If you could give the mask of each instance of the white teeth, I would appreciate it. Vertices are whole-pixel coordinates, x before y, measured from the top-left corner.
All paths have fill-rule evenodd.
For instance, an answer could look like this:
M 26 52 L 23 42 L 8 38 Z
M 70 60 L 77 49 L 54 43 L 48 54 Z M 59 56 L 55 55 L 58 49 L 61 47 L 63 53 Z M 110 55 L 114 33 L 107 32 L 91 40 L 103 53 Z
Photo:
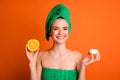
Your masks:
M 58 37 L 60 36 L 56 37 L 59 39 L 63 39 L 65 37 L 60 37 L 62 36 Z

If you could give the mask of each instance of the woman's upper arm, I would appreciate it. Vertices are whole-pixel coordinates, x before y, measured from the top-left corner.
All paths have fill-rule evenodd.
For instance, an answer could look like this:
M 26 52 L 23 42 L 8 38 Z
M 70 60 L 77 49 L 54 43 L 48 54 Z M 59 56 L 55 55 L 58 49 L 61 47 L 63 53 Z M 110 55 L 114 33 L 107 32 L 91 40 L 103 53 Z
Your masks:
M 82 61 L 82 55 L 83 54 L 79 53 L 77 55 L 77 59 L 76 57 L 77 61 L 76 68 L 79 75 L 81 69 Z
M 37 70 L 37 74 L 38 80 L 41 80 L 42 68 L 41 60 L 42 58 L 43 52 L 39 52 L 37 60 L 37 65 L 36 63 L 37 68 L 36 72 Z

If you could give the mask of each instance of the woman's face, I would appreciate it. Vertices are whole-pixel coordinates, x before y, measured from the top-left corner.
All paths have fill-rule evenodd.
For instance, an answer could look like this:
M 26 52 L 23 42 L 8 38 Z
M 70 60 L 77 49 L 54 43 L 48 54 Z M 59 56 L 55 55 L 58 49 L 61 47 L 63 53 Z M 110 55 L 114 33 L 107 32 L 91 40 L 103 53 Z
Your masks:
M 51 29 L 51 33 L 50 33 L 52 38 L 54 42 L 61 43 L 63 43 L 67 40 L 68 36 L 68 22 L 67 24 L 66 20 L 59 18 L 60 19 L 56 19 L 52 25 Z

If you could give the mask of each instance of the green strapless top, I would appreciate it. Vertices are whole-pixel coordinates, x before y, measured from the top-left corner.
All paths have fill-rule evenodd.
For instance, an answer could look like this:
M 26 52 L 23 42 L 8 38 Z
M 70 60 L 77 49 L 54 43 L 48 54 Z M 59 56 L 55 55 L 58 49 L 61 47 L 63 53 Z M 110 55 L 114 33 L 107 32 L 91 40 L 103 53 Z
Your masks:
M 42 68 L 42 80 L 77 80 L 77 71 L 75 70 L 64 70 L 60 69 L 48 68 Z

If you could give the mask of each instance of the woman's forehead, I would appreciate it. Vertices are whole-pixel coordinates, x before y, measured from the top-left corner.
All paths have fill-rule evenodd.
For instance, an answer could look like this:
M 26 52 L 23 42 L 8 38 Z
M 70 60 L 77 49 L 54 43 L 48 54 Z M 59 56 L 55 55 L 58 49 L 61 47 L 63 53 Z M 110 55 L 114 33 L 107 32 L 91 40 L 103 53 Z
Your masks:
M 60 27 L 64 26 L 62 27 L 68 27 L 68 24 L 66 20 L 64 19 L 60 19 L 62 18 L 58 19 L 57 19 L 54 21 L 52 26 L 56 26 L 57 27 L 62 26 Z
M 52 28 L 68 28 L 68 26 L 52 26 Z

